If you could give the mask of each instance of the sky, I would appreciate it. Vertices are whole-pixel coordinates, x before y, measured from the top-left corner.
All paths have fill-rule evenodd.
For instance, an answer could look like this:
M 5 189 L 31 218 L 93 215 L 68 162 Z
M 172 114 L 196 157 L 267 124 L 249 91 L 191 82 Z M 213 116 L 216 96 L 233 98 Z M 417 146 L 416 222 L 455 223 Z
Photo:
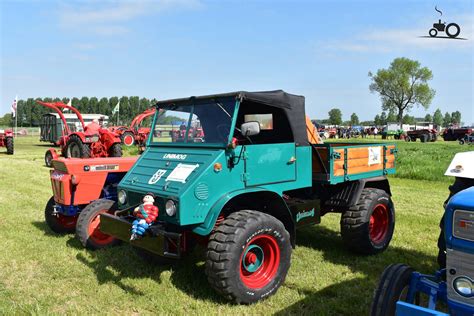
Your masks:
M 132 96 L 165 99 L 243 90 L 254 91 L 282 89 L 306 97 L 306 110 L 311 118 L 324 119 L 331 108 L 341 108 L 345 120 L 355 111 L 361 120 L 371 120 L 382 110 L 379 95 L 370 93 L 368 72 L 388 67 L 394 58 L 405 57 L 416 60 L 432 70 L 434 78 L 430 83 L 436 94 L 429 109 L 415 108 L 410 114 L 420 117 L 439 108 L 442 112 L 460 110 L 465 124 L 474 124 L 474 1 L 262 1 L 141 0 L 133 1 L 56 1 L 0 0 L 0 115 L 9 112 L 11 104 L 16 95 L 21 99 L 32 97 L 91 97 Z M 462 40 L 426 38 L 428 31 L 439 18 L 448 23 L 453 22 L 460 24 Z M 435 10 L 435 6 L 442 11 L 442 16 Z

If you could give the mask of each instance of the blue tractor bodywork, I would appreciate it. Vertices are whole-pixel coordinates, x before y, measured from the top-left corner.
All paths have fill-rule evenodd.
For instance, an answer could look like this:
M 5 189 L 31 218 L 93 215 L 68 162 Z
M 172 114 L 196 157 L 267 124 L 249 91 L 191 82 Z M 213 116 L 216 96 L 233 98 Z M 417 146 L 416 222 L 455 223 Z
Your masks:
M 446 206 L 445 215 L 445 235 L 447 247 L 447 268 L 438 271 L 433 275 L 424 275 L 417 272 L 412 273 L 406 300 L 397 302 L 396 316 L 425 315 L 448 315 L 436 310 L 437 302 L 442 301 L 447 303 L 449 314 L 459 316 L 474 315 L 474 186 L 458 193 L 451 198 Z M 415 305 L 416 295 L 423 292 L 429 298 L 427 308 Z M 470 281 L 470 289 L 461 289 L 455 285 L 459 279 Z

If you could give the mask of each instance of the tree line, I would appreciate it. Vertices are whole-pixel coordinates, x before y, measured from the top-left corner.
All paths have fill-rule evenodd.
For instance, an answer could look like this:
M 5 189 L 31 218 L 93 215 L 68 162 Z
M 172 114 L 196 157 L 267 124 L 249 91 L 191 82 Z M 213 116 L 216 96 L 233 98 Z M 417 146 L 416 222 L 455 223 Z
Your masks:
M 384 111 L 380 114 L 375 115 L 374 120 L 360 121 L 358 116 L 356 113 L 352 113 L 349 120 L 344 121 L 342 118 L 342 111 L 338 108 L 333 108 L 328 113 L 328 119 L 317 120 L 315 121 L 321 124 L 352 126 L 356 125 L 371 126 L 383 126 L 389 123 L 399 123 L 395 110 L 389 110 L 388 113 Z M 429 122 L 441 127 L 448 127 L 453 124 L 461 124 L 462 115 L 460 111 L 455 111 L 451 113 L 447 112 L 443 115 L 440 109 L 438 109 L 432 114 L 427 114 L 423 117 L 416 117 L 405 114 L 402 119 L 402 123 L 412 125 L 419 122 Z
M 75 97 L 71 99 L 72 106 L 76 108 L 83 114 L 90 113 L 104 114 L 109 116 L 109 122 L 115 124 L 117 121 L 117 115 L 119 115 L 119 125 L 129 125 L 134 117 L 156 104 L 157 100 L 153 99 L 141 98 L 137 96 L 123 96 L 119 98 L 117 96 L 108 98 L 86 97 L 79 98 Z M 45 98 L 29 98 L 25 100 L 22 99 L 17 101 L 17 123 L 19 127 L 34 127 L 39 126 L 43 115 L 49 113 L 53 112 L 50 108 L 37 104 L 36 101 L 51 102 L 62 102 L 66 104 L 69 102 L 70 98 L 53 98 L 47 97 Z M 13 126 L 14 120 L 11 113 L 6 113 L 0 120 L 0 125 L 5 126 Z M 111 113 L 120 99 L 120 112 L 113 114 Z

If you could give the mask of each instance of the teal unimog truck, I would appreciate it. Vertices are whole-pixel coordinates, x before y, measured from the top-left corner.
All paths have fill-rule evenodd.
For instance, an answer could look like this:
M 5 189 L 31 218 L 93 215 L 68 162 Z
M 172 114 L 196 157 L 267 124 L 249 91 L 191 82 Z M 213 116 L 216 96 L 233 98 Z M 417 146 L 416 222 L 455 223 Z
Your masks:
M 205 271 L 211 286 L 224 296 L 239 303 L 252 303 L 274 294 L 283 282 L 290 266 L 291 253 L 296 244 L 296 228 L 303 225 L 319 223 L 322 216 L 329 212 L 341 213 L 341 235 L 348 248 L 358 253 L 373 254 L 381 252 L 388 246 L 394 230 L 395 216 L 387 175 L 395 172 L 395 146 L 391 144 L 378 144 L 318 143 L 313 127 L 305 115 L 305 98 L 280 91 L 262 92 L 239 92 L 161 101 L 157 103 L 157 109 L 146 150 L 121 181 L 118 188 L 118 204 L 108 200 L 99 200 L 92 203 L 82 213 L 93 219 L 92 213 L 100 217 L 100 232 L 131 243 L 145 257 L 180 259 L 198 240 L 207 244 Z M 146 193 L 153 193 L 159 210 L 158 221 L 151 226 L 143 238 L 130 241 L 131 224 L 134 219 L 131 211 L 139 204 Z M 153 133 L 162 129 L 166 121 L 178 118 L 186 123 L 185 139 L 178 140 L 165 133 Z M 202 128 L 204 137 L 196 142 L 188 131 L 197 126 Z M 89 248 L 101 247 L 89 241 L 86 236 L 80 239 Z

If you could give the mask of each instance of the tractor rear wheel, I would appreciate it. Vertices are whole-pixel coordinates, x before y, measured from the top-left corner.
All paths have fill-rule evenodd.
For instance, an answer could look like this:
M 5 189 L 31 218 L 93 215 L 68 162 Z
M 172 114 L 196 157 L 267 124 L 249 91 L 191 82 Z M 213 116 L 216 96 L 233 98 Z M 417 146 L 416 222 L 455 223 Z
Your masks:
M 80 138 L 76 135 L 71 135 L 68 140 L 66 144 L 66 158 L 72 158 L 70 157 L 79 158 L 89 158 L 90 156 L 90 148 L 88 144 L 84 144 Z
M 135 137 L 133 133 L 129 131 L 126 131 L 128 132 L 124 132 L 121 136 L 121 138 L 122 144 L 123 144 L 128 147 L 130 147 L 134 145 L 135 143 Z
M 342 237 L 345 244 L 349 249 L 355 252 L 368 255 L 382 252 L 388 247 L 393 235 L 395 223 L 395 209 L 390 197 L 386 192 L 380 189 L 370 188 L 364 188 L 356 205 L 351 207 L 342 213 L 340 224 Z
M 52 167 L 52 164 L 53 156 L 50 150 L 48 150 L 47 152 L 46 150 L 45 157 L 45 165 L 48 167 Z
M 392 264 L 385 269 L 381 277 L 373 299 L 370 315 L 373 316 L 394 316 L 396 311 L 396 305 L 397 301 L 406 301 L 408 290 L 410 284 L 411 276 L 414 271 L 414 269 L 404 264 Z
M 107 213 L 112 213 L 116 210 L 117 204 L 113 200 L 101 199 L 93 202 L 83 209 L 79 215 L 77 223 L 76 235 L 84 247 L 93 250 L 114 246 L 120 242 L 119 240 L 109 235 L 105 234 L 100 231 L 100 214 Z
M 122 157 L 122 148 L 120 143 L 115 143 L 110 147 L 109 152 L 109 157 Z
M 49 228 L 54 232 L 60 234 L 74 233 L 76 225 L 77 216 L 66 216 L 55 211 L 55 204 L 54 197 L 51 197 L 47 203 L 45 209 L 45 221 Z
M 206 254 L 206 266 L 205 271 L 210 285 L 223 296 L 236 302 L 247 304 L 254 303 L 275 293 L 284 281 L 290 266 L 292 248 L 290 242 L 290 236 L 281 221 L 270 215 L 252 210 L 243 210 L 231 214 L 217 227 L 210 237 Z
M 6 144 L 7 154 L 12 155 L 14 152 L 14 141 L 13 137 L 6 137 L 5 142 Z

